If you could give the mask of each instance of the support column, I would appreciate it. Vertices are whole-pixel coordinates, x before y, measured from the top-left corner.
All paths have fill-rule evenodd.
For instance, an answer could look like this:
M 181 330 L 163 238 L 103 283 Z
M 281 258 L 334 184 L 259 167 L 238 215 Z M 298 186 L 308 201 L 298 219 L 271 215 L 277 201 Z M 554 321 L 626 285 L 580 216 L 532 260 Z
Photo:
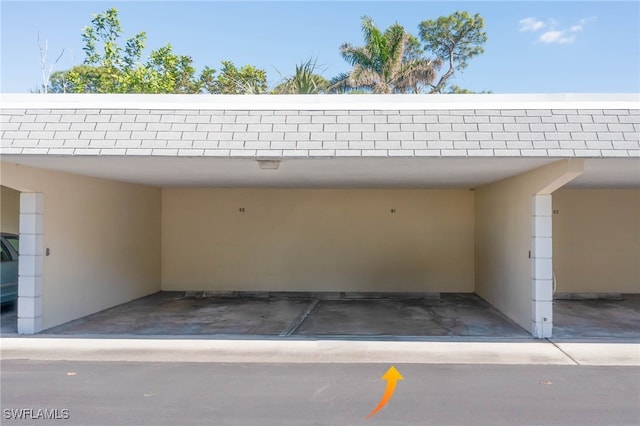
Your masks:
M 553 274 L 552 251 L 552 195 L 536 195 L 532 197 L 532 239 L 531 243 L 532 297 L 532 327 L 533 335 L 538 338 L 547 338 L 552 336 L 553 318 Z
M 18 334 L 35 334 L 42 330 L 42 292 L 43 276 L 44 242 L 43 236 L 44 226 L 44 193 L 20 193 L 20 222 L 19 255 L 18 302 Z
M 552 333 L 553 275 L 552 257 L 551 194 L 556 190 L 581 174 L 584 167 L 584 160 L 571 159 L 558 161 L 519 175 L 477 188 L 475 194 L 476 293 L 537 338 L 550 337 Z

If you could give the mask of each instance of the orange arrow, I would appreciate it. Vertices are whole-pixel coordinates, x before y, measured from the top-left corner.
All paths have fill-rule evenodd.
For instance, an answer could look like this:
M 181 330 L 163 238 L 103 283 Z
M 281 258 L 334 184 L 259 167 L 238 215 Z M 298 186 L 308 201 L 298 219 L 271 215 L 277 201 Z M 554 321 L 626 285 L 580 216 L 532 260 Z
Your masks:
M 370 413 L 365 417 L 368 419 L 374 415 L 386 405 L 393 395 L 395 391 L 396 385 L 398 380 L 404 380 L 403 376 L 399 372 L 394 366 L 391 366 L 385 374 L 381 378 L 381 380 L 387 380 L 387 385 L 384 393 L 377 407 Z

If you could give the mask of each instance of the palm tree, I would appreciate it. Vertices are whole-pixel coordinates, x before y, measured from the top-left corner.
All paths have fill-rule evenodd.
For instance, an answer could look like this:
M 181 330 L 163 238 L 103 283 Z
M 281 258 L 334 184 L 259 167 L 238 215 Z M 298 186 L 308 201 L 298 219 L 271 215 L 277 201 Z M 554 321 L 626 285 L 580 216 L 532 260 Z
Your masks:
M 376 93 L 420 93 L 436 79 L 436 71 L 440 66 L 441 62 L 423 57 L 417 39 L 406 31 L 403 26 L 397 23 L 382 31 L 376 27 L 371 18 L 365 16 L 361 19 L 365 45 L 361 47 L 354 46 L 349 43 L 343 44 L 340 48 L 340 52 L 343 58 L 353 66 L 352 70 L 341 79 L 335 80 L 329 90 L 337 90 L 344 89 L 345 84 L 354 88 L 364 88 Z
M 310 58 L 306 61 L 296 66 L 295 74 L 289 77 L 285 78 L 283 82 L 279 84 L 274 88 L 273 93 L 280 94 L 313 94 L 324 93 L 330 83 L 323 77 L 316 73 L 317 65 L 316 61 Z

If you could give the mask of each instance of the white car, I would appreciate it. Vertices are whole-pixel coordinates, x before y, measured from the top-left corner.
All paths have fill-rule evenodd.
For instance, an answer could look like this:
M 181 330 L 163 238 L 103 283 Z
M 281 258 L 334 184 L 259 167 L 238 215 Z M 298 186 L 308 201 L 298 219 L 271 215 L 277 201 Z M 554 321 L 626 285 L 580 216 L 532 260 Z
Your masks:
M 7 233 L 0 233 L 0 304 L 14 303 L 17 299 L 18 293 L 18 262 L 19 240 L 18 235 Z

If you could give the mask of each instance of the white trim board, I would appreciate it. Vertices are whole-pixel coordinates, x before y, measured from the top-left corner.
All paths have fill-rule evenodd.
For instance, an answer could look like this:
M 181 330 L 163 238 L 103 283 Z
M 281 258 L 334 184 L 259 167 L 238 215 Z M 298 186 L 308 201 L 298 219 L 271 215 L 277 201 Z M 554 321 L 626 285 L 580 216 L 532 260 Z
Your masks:
M 163 95 L 111 94 L 0 94 L 1 110 L 18 109 L 115 109 L 180 110 L 388 110 L 459 110 L 524 109 L 640 109 L 640 93 L 613 94 L 480 94 L 458 95 L 262 95 Z

